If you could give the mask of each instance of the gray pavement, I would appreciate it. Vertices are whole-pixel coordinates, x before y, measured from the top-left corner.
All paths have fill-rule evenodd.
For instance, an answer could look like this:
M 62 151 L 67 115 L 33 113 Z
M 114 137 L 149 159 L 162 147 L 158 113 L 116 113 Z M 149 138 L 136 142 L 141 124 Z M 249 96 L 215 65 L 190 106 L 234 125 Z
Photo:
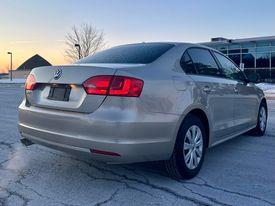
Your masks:
M 263 137 L 240 136 L 208 150 L 202 170 L 196 178 L 187 181 L 179 180 L 174 180 L 166 176 L 161 164 L 157 162 L 151 163 L 120 165 L 108 165 L 87 159 L 83 159 L 37 145 L 26 147 L 19 143 L 19 135 L 17 129 L 17 108 L 22 99 L 24 92 L 22 86 L 16 85 L 0 85 L 0 205 L 29 205 L 123 205 L 127 206 L 132 205 L 250 205 L 275 205 L 275 101 L 268 101 L 269 115 L 267 134 Z

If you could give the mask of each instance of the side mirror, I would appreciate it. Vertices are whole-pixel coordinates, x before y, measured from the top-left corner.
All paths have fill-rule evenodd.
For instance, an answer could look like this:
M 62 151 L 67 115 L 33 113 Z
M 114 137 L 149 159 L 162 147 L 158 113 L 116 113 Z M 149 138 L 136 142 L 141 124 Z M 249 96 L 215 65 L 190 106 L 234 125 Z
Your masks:
M 246 75 L 249 82 L 251 82 L 256 83 L 258 80 L 258 75 L 256 73 L 252 72 Z

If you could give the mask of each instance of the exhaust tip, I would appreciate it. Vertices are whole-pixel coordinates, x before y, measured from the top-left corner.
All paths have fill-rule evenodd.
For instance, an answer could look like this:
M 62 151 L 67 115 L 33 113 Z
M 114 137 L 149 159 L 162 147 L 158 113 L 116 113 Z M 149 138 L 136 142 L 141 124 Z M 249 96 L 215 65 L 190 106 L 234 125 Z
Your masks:
M 35 144 L 29 140 L 25 138 L 21 138 L 20 141 L 20 142 L 26 146 L 31 146 L 29 145 Z

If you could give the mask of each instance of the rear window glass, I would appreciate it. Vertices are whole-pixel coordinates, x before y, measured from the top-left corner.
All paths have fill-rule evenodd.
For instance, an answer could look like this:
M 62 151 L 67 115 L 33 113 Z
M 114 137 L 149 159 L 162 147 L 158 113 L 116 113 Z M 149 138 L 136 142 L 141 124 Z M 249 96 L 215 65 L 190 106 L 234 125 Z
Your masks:
M 185 72 L 185 73 L 190 74 L 195 74 L 197 73 L 194 65 L 191 59 L 190 58 L 189 54 L 186 52 L 185 52 L 181 60 L 181 65 L 182 67 Z
M 80 60 L 76 62 L 77 64 L 94 63 L 121 63 L 146 64 L 151 63 L 154 61 L 174 46 L 173 44 L 161 43 L 144 43 L 140 44 L 135 44 L 119 46 L 115 47 L 96 53 L 95 55 L 89 56 Z

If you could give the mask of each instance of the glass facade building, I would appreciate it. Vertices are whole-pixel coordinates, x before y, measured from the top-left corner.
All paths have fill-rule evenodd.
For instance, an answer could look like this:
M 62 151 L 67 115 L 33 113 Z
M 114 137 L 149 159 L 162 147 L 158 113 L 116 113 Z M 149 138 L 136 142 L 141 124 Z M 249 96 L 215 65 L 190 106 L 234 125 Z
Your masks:
M 258 82 L 271 82 L 275 83 L 275 36 L 271 36 L 269 37 L 248 38 L 244 39 L 228 39 L 221 37 L 216 38 L 212 38 L 210 42 L 206 42 L 201 44 L 214 48 L 218 50 L 226 55 L 234 61 L 238 66 L 242 65 L 246 74 L 253 72 L 257 74 L 258 78 Z

